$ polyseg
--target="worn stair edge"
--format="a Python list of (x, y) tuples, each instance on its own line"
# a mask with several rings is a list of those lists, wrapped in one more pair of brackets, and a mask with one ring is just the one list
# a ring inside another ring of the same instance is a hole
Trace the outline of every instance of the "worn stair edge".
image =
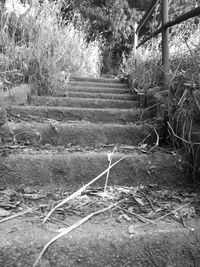
[[(94, 267), (111, 266), (119, 267), (123, 266), (142, 267), (158, 266), (167, 267), (181, 267), (200, 266), (200, 226), (198, 221), (192, 222), (184, 228), (180, 224), (172, 223), (158, 223), (156, 226), (150, 225), (137, 229), (137, 226), (134, 234), (130, 235), (128, 231), (129, 224), (104, 224), (103, 227), (98, 223), (87, 222), (76, 230), (71, 232), (50, 245), (38, 266), (42, 267), (49, 266), (56, 267), (87, 266)], [(0, 244), (0, 266), (18, 266), (28, 267), (33, 265), (45, 245), (59, 233), (48, 232), (48, 227), (42, 227), (36, 222), (26, 219), (14, 219), (13, 221), (2, 224), (0, 230), (1, 237)], [(47, 226), (57, 228), (53, 225), (48, 223)], [(19, 230), (13, 232), (13, 228)]]
[(82, 82), (74, 81), (70, 81), (69, 84), (70, 87), (79, 86), (88, 88), (86, 87), (100, 87), (108, 89), (110, 88), (119, 89), (128, 88), (128, 84), (126, 83), (108, 83), (92, 82)]
[(121, 83), (119, 84), (123, 83), (122, 79), (116, 78), (117, 79), (111, 78), (93, 78), (81, 77), (77, 77), (71, 76), (70, 79), (70, 81), (85, 82), (100, 83), (118, 83), (116, 84)]
[[(65, 96), (77, 98), (89, 98), (104, 99), (121, 100), (137, 101), (138, 100), (138, 96), (130, 93), (131, 94), (112, 94), (106, 93), (108, 94), (100, 93), (92, 93), (74, 92), (68, 92), (70, 93), (65, 93)], [(64, 96), (64, 94), (61, 95)]]
[(90, 93), (95, 93), (112, 94), (125, 94), (129, 93), (129, 89), (127, 88), (112, 88), (96, 87), (91, 87), (75, 86), (71, 86), (73, 87), (69, 87), (66, 91), (66, 93), (69, 92), (73, 92)]
[(34, 96), (31, 99), (31, 101), (30, 105), (37, 106), (54, 106), (65, 107), (86, 108), (107, 108), (105, 109), (111, 108), (126, 109), (130, 109), (138, 106), (139, 102), (137, 101), (114, 100), (104, 99), (94, 99), (63, 97), (48, 97), (42, 96), (44, 97), (38, 96), (40, 97)]
[[(58, 153), (58, 152), (50, 149), (44, 150), (35, 150), (26, 148), (25, 151), (14, 154), (8, 154), (8, 157), (0, 157), (0, 182), (1, 186), (8, 186), (23, 185), (27, 186), (48, 185), (61, 185), (69, 187), (80, 186), (87, 183), (108, 168), (108, 152), (96, 152), (90, 151), (82, 152), (74, 152), (76, 151)], [(182, 173), (178, 167), (179, 157), (174, 155), (159, 153), (149, 154), (151, 155), (134, 152), (127, 154), (116, 152), (113, 158), (113, 162), (125, 156), (127, 157), (111, 169), (109, 176), (109, 185), (128, 185), (135, 186), (141, 184), (147, 185), (152, 184), (164, 185), (181, 183), (183, 179), (182, 177)], [(95, 183), (97, 185), (103, 185), (105, 182), (105, 176)]]
[[(116, 144), (137, 145), (145, 139), (151, 132), (150, 126), (138, 125), (131, 125), (99, 124), (77, 123), (49, 123), (45, 122), (41, 123), (34, 122), (30, 123), (24, 122), (16, 123), (10, 122), (1, 127), (0, 132), (0, 137), (3, 142), (13, 141), (14, 137), (17, 143), (41, 144), (50, 144), (56, 146), (66, 146), (70, 144), (72, 145), (89, 146), (95, 146), (111, 144)], [(149, 142), (151, 142), (153, 138), (149, 138)]]
[(99, 109), (77, 108), (60, 107), (34, 106), (13, 106), (8, 110), (8, 114), (13, 116), (17, 116), (22, 118), (26, 117), (30, 115), (35, 116), (42, 118), (49, 118), (60, 121), (82, 121), (82, 120), (91, 122), (100, 123), (118, 123), (127, 124), (135, 121), (140, 118), (141, 110), (139, 109)]

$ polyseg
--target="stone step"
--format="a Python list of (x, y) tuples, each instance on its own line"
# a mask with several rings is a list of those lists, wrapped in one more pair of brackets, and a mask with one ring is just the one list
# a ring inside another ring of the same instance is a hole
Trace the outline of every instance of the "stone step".
[[(187, 223), (185, 227), (175, 221), (167, 222), (158, 222), (156, 225), (150, 224), (146, 226), (132, 222), (133, 229), (135, 229), (133, 234), (129, 233), (130, 222), (124, 222), (118, 223), (111, 218), (111, 214), (107, 212), (104, 216), (105, 223), (98, 222), (98, 216), (72, 231), (50, 245), (37, 267), (72, 267), (87, 267), (85, 266), (96, 267), (108, 266), (115, 267), (127, 266), (138, 267), (140, 266), (145, 267), (155, 266), (164, 267), (179, 267), (200, 266), (199, 247), (200, 249), (200, 232), (199, 221)], [(61, 223), (47, 222), (45, 226), (41, 228), (41, 218), (36, 214), (29, 214), (24, 218), (16, 218), (0, 225), (0, 233), (1, 237), (0, 242), (0, 266), (11, 267), (28, 267), (33, 266), (35, 262), (45, 245), (57, 235), (59, 234), (58, 229), (67, 227)], [(80, 217), (70, 219), (73, 223), (81, 219)]]
[(93, 93), (75, 92), (70, 92), (66, 95), (69, 97), (78, 98), (89, 98), (104, 99), (121, 100), (136, 101), (138, 100), (138, 96), (133, 94), (120, 94), (98, 93)]
[(86, 108), (106, 108), (106, 109), (111, 108), (126, 109), (130, 109), (138, 106), (139, 101), (114, 100), (106, 99), (96, 99), (80, 98), (60, 97), (36, 97), (36, 96), (31, 98), (31, 102), (30, 105), (37, 106), (54, 106), (65, 107)]
[(113, 84), (112, 83), (116, 84), (117, 82), (117, 84), (120, 83), (121, 85), (122, 81), (123, 80), (116, 78), (117, 79), (111, 78), (94, 78), (78, 77), (70, 77), (70, 81), (74, 81), (84, 83), (84, 82), (97, 83), (109, 83)]
[[(54, 146), (62, 146), (66, 147), (70, 145), (91, 146), (96, 146), (112, 144), (138, 145), (141, 142), (151, 133), (151, 129), (149, 126), (139, 125), (126, 125), (104, 124), (78, 123), (60, 123), (40, 122), (42, 123), (34, 122), (30, 123), (24, 122), (17, 123), (9, 122), (3, 126), (0, 130), (0, 135), (1, 139), (5, 142), (13, 141), (14, 137), (17, 144), (22, 144), (26, 143), (35, 145), (35, 144), (39, 145), (50, 144)], [(151, 137), (147, 140), (151, 143)]]
[(140, 109), (101, 109), (78, 108), (62, 107), (32, 106), (13, 106), (8, 110), (8, 114), (15, 117), (22, 118), (26, 117), (30, 115), (32, 116), (36, 116), (40, 118), (48, 118), (64, 122), (69, 121), (82, 121), (82, 120), (90, 122), (99, 123), (118, 123), (127, 124), (131, 123), (140, 119), (140, 115), (142, 114)]
[(80, 86), (85, 88), (90, 87), (99, 87), (107, 89), (112, 88), (117, 89), (117, 88), (119, 89), (128, 88), (128, 84), (126, 83), (109, 83), (93, 82), (82, 82), (74, 81), (70, 81), (69, 83), (69, 87)]
[[(107, 149), (86, 150), (79, 147), (63, 148), (49, 147), (39, 148), (28, 147), (12, 149), (7, 148), (5, 157), (0, 157), (0, 183), (1, 187), (16, 186), (48, 186), (64, 186), (67, 188), (81, 186), (87, 183), (108, 168), (108, 153), (112, 152), (114, 144), (112, 148)], [(113, 157), (112, 163), (125, 156), (127, 157), (117, 164), (110, 170), (109, 179), (109, 185), (136, 186), (140, 184), (147, 185), (152, 184), (165, 185), (181, 183), (183, 174), (178, 167), (180, 165), (178, 156), (170, 154), (158, 152), (153, 154), (143, 153), (136, 149), (131, 150), (119, 146)], [(105, 174), (95, 185), (102, 186), (105, 182)], [(2, 150), (5, 154), (5, 145)]]
[(129, 89), (127, 88), (113, 88), (97, 87), (87, 87), (79, 85), (77, 86), (73, 86), (68, 88), (67, 92), (74, 92), (91, 93), (95, 93), (112, 94), (127, 94), (129, 93)]

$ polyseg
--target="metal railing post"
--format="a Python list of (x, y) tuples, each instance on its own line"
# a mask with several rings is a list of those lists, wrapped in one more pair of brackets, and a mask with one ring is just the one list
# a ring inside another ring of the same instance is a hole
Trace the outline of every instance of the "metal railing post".
[[(169, 89), (168, 87), (169, 83), (169, 43), (169, 28), (162, 28), (162, 86), (164, 90)], [(168, 22), (169, 0), (162, 0), (161, 5), (162, 24), (162, 26)]]
[(134, 45), (133, 49), (134, 61), (134, 67), (138, 66), (137, 65), (137, 53), (138, 39), (138, 33), (137, 31), (138, 25), (135, 21), (134, 26)]

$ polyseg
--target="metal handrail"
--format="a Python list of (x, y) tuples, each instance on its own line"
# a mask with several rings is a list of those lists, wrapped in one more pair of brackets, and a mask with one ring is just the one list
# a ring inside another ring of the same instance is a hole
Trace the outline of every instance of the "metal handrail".
[(159, 1), (157, 0), (152, 0), (152, 1), (144, 15), (135, 29), (134, 34), (134, 49), (135, 67), (137, 64), (137, 60), (136, 62), (137, 54), (137, 48), (144, 44), (151, 39), (156, 36), (160, 33), (162, 33), (162, 60), (163, 70), (162, 68), (163, 76), (163, 81), (162, 79), (164, 89), (168, 89), (169, 73), (169, 28), (174, 26), (193, 17), (200, 15), (200, 6), (186, 13), (179, 16), (173, 20), (172, 21), (168, 21), (169, 4), (169, 0), (161, 0), (161, 9), (162, 21), (162, 25), (159, 29), (155, 31), (148, 37), (138, 44), (139, 37), (138, 39), (138, 37), (140, 32), (143, 27), (148, 21), (153, 13)]
[(190, 11), (189, 11), (186, 13), (181, 15), (173, 20), (169, 22), (168, 22), (161, 27), (157, 30), (152, 33), (149, 37), (145, 38), (142, 42), (138, 44), (137, 48), (144, 44), (151, 39), (156, 36), (160, 33), (161, 33), (163, 28), (166, 29), (181, 23), (182, 22), (195, 16), (196, 16), (200, 15), (200, 7), (198, 7), (194, 9)]
[(137, 33), (139, 34), (139, 33), (142, 28), (146, 23), (150, 17), (153, 13), (155, 9), (157, 4), (158, 4), (159, 0), (153, 0), (145, 13), (143, 17), (140, 21), (136, 30)]

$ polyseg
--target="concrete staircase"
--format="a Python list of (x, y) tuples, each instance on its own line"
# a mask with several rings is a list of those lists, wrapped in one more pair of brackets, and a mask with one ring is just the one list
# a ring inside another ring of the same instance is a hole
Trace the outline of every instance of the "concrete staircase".
[[(151, 182), (155, 182), (160, 175), (160, 170), (162, 170), (162, 176), (159, 183), (165, 181), (169, 182), (169, 168), (165, 168), (166, 162), (172, 162), (172, 168), (176, 166), (176, 161), (174, 156), (169, 154), (153, 154), (143, 153), (136, 148), (138, 144), (151, 135), (152, 130), (150, 126), (139, 122), (141, 111), (138, 107), (137, 96), (129, 93), (128, 84), (119, 82), (121, 80), (103, 79), (95, 79), (75, 78), (71, 80), (68, 92), (69, 96), (65, 97), (49, 97), (33, 96), (30, 104), (23, 106), (12, 106), (9, 111), (10, 117), (10, 122), (3, 127), (2, 134), (2, 138), (5, 142), (13, 139), (18, 144), (29, 144), (28, 148), (20, 150), (20, 148), (3, 160), (3, 165), (6, 170), (3, 174), (4, 180), (6, 185), (20, 184), (31, 185), (59, 184), (64, 182), (65, 186), (80, 185), (86, 183), (107, 168), (108, 164), (107, 153), (111, 151), (116, 144), (118, 147), (115, 157), (116, 159), (128, 154), (128, 158), (110, 172), (110, 182), (117, 184), (135, 184), (143, 182), (147, 184)], [(157, 167), (157, 173), (149, 177), (148, 170), (152, 165)], [(63, 153), (58, 153), (60, 148)]]
[[(113, 162), (126, 155), (127, 157), (110, 171), (109, 180), (110, 185), (136, 186), (140, 184), (146, 185), (155, 183), (164, 186), (169, 186), (181, 180), (182, 174), (178, 166), (178, 159), (176, 155), (159, 151), (152, 153), (145, 153), (139, 145), (144, 140), (152, 134), (152, 128), (140, 121), (141, 109), (136, 95), (131, 94), (127, 84), (115, 79), (97, 79), (73, 78), (70, 82), (70, 86), (66, 96), (48, 97), (33, 96), (30, 103), (24, 106), (12, 106), (8, 111), (10, 120), (1, 129), (2, 148), (0, 162), (0, 188), (17, 188), (21, 187), (46, 188), (50, 192), (56, 189), (61, 190), (76, 190), (104, 171), (108, 166), (108, 153), (112, 151), (115, 145), (117, 146)], [(68, 238), (64, 238), (45, 255), (45, 259), (40, 266), (156, 266), (190, 266), (188, 265), (163, 265), (167, 254), (168, 247), (178, 245), (185, 246), (188, 232), (181, 232), (180, 236), (175, 232), (176, 226), (162, 232), (162, 225), (154, 229), (148, 228), (146, 233), (140, 232), (131, 240), (126, 236), (124, 225), (104, 225), (103, 233), (100, 225), (90, 223), (85, 232), (75, 232)], [(50, 233), (39, 225), (26, 218), (18, 218), (0, 225), (0, 266), (31, 266), (41, 249), (55, 234)], [(28, 230), (11, 233), (14, 226)], [(94, 186), (103, 186), (106, 179), (100, 179)], [(168, 239), (167, 243), (162, 244), (163, 237)], [(151, 138), (144, 142), (153, 142)], [(5, 229), (11, 232), (8, 236)], [(157, 235), (158, 230), (163, 234)], [(159, 250), (153, 251), (154, 246)], [(148, 246), (151, 253), (147, 253)], [(157, 265), (152, 262), (158, 260)]]

